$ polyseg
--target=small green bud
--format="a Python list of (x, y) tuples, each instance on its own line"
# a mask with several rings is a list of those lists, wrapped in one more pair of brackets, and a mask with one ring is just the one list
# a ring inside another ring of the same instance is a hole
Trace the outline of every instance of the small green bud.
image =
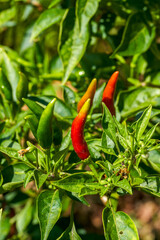
[(150, 154), (143, 154), (140, 156), (144, 159), (148, 159), (149, 155)]
[(107, 181), (110, 182), (113, 180), (110, 178), (108, 178)]
[(106, 184), (106, 180), (101, 180), (100, 183), (101, 185), (105, 185)]

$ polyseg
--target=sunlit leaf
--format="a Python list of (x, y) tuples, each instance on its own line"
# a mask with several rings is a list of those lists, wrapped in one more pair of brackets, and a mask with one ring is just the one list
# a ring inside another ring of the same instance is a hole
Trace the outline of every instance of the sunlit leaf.
[(109, 207), (106, 207), (103, 211), (103, 222), (105, 239), (108, 240), (124, 240), (128, 239), (128, 235), (131, 240), (139, 240), (138, 233), (134, 223), (133, 222), (129, 216), (123, 212), (114, 212), (112, 208), (111, 210)]
[(139, 13), (134, 13), (129, 16), (124, 32), (122, 38), (121, 42), (117, 49), (114, 51), (113, 56), (118, 53), (119, 54), (122, 56), (134, 56), (134, 55), (139, 53), (140, 54), (146, 51), (150, 46), (155, 36), (155, 29), (154, 27), (150, 27), (149, 24), (147, 24), (145, 19), (144, 18), (143, 14), (138, 12)]
[(96, 11), (98, 7), (99, 0), (94, 1), (92, 0), (88, 0), (86, 1), (82, 0), (78, 0), (76, 3), (76, 15), (73, 11), (73, 9), (69, 10), (70, 11), (67, 10), (64, 16), (61, 27), (61, 32), (60, 37), (61, 41), (59, 47), (59, 52), (63, 62), (64, 67), (64, 71), (63, 84), (67, 81), (72, 71), (81, 59), (85, 52), (89, 39), (89, 22), (90, 20), (96, 12)]
[(41, 239), (46, 240), (48, 239), (49, 234), (53, 227), (55, 225), (59, 218), (61, 213), (62, 207), (61, 199), (59, 190), (56, 190), (55, 192), (51, 190), (48, 190), (41, 192), (37, 200), (38, 217), (40, 225), (41, 233)]
[(64, 10), (57, 8), (52, 8), (54, 9), (49, 9), (44, 11), (36, 21), (35, 25), (34, 25), (31, 37), (31, 41), (32, 40), (37, 37), (40, 33), (52, 25), (58, 22), (62, 19), (64, 12)]

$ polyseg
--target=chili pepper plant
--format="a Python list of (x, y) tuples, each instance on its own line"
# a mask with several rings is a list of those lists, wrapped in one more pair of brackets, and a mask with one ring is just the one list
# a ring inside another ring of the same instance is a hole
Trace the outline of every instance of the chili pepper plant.
[[(139, 224), (126, 213), (118, 210), (118, 202), (121, 197), (127, 195), (132, 196), (135, 191), (144, 192), (158, 198), (160, 197), (160, 124), (160, 85), (159, 22), (160, 17), (158, 1), (122, 1), (84, 0), (66, 1), (61, 0), (13, 1), (0, 1), (0, 239), (68, 240), (91, 239), (122, 240), (127, 239), (138, 240), (141, 235)], [(75, 215), (76, 203), (89, 206), (88, 196), (95, 196), (105, 205), (102, 212), (103, 236), (97, 235), (91, 236), (78, 226)], [(68, 214), (70, 220), (65, 224), (65, 214)]]

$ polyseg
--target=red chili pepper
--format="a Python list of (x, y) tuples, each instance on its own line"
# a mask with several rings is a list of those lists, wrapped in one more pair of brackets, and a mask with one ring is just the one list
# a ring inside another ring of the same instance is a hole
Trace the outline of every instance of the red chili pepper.
[(118, 79), (119, 71), (117, 71), (113, 73), (106, 86), (104, 90), (102, 98), (102, 102), (104, 102), (106, 106), (107, 106), (110, 111), (112, 115), (115, 115), (114, 100), (114, 95), (117, 79)]
[(80, 100), (77, 106), (77, 112), (79, 112), (82, 107), (87, 100), (88, 99), (89, 99), (90, 97), (91, 101), (90, 107), (92, 104), (94, 95), (96, 90), (97, 80), (94, 78), (91, 82), (82, 98)]
[(71, 136), (73, 147), (79, 158), (83, 160), (89, 157), (90, 155), (87, 144), (84, 138), (84, 126), (86, 121), (87, 115), (89, 111), (91, 103), (91, 99), (88, 99), (84, 104), (76, 118), (74, 120), (72, 124), (71, 131)]

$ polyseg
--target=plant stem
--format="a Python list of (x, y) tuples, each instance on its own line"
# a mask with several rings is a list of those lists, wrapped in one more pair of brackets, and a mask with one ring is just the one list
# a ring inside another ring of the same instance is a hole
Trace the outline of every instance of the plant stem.
[(117, 54), (116, 53), (115, 58), (122, 64), (126, 64), (126, 59), (125, 61), (124, 57), (121, 56)]
[(120, 151), (117, 141), (115, 143), (118, 153), (120, 154)]
[(88, 165), (91, 170), (96, 178), (97, 178), (97, 179), (99, 183), (99, 177), (96, 169), (92, 160), (91, 161), (91, 157), (89, 157), (88, 161)]
[(133, 78), (134, 76), (134, 72), (136, 65), (136, 63), (139, 57), (139, 54), (135, 54), (137, 55), (134, 55), (130, 64), (130, 78)]
[(46, 150), (46, 159), (47, 173), (51, 172), (50, 171), (50, 148)]
[(3, 95), (2, 98), (3, 106), (6, 118), (8, 118), (12, 120), (13, 120), (12, 112), (10, 106), (8, 102), (4, 97)]
[(35, 152), (36, 156), (36, 168), (38, 169), (39, 164), (38, 163), (38, 150), (36, 148), (35, 150), (36, 154)]

